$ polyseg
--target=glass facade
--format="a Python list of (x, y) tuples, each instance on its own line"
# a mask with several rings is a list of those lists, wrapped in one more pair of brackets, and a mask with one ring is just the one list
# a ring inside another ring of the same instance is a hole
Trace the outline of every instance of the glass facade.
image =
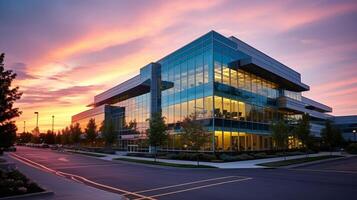
[(179, 123), (181, 121), (187, 116), (195, 114), (200, 118), (210, 118), (213, 114), (213, 76), (212, 53), (212, 40), (208, 36), (208, 38), (194, 42), (190, 46), (180, 50), (174, 54), (167, 57), (160, 62), (161, 66), (161, 77), (162, 81), (166, 81), (173, 82), (174, 86), (167, 90), (162, 91), (161, 96), (161, 106), (163, 115), (166, 119), (167, 124)]
[(269, 124), (274, 120), (282, 116), (284, 114), (277, 110), (275, 101), (279, 94), (279, 89), (277, 84), (240, 69), (235, 69), (232, 64), (235, 61), (246, 56), (232, 48), (232, 41), (228, 41), (224, 38), (218, 37), (203, 37), (191, 43), (187, 46), (166, 57), (160, 61), (161, 67), (161, 76), (163, 81), (169, 81), (174, 83), (174, 87), (162, 92), (162, 112), (170, 128), (172, 136), (168, 146), (169, 148), (182, 149), (184, 144), (180, 144), (179, 140), (180, 136), (180, 129), (177, 129), (179, 123), (188, 115), (195, 114), (199, 120), (206, 120), (206, 129), (212, 135), (212, 139), (208, 149), (218, 151), (257, 150), (268, 148), (271, 141), (267, 135), (269, 130)]
[[(115, 121), (115, 128), (121, 136), (121, 147), (126, 148), (130, 145), (138, 145), (140, 140), (146, 140), (145, 132), (148, 127), (148, 119), (152, 113), (152, 105), (159, 105), (168, 127), (170, 134), (166, 149), (183, 150), (185, 145), (181, 140), (180, 123), (186, 116), (195, 115), (204, 125), (210, 138), (209, 142), (203, 146), (201, 150), (214, 151), (252, 151), (269, 149), (273, 146), (269, 133), (269, 126), (272, 121), (283, 119), (297, 119), (302, 116), (296, 112), (279, 109), (277, 101), (282, 96), (301, 101), (301, 92), (295, 92), (287, 89), (275, 78), (270, 78), (254, 71), (248, 71), (240, 67), (240, 61), (252, 57), (238, 50), (237, 43), (232, 40), (214, 32), (210, 32), (169, 55), (156, 62), (154, 67), (160, 67), (153, 73), (152, 68), (146, 67), (142, 68), (140, 74), (142, 81), (140, 85), (145, 92), (135, 94), (135, 90), (131, 97), (118, 102), (109, 101), (111, 106), (123, 108), (122, 112), (111, 118)], [(152, 90), (145, 88), (147, 83), (153, 84), (157, 80), (162, 83), (158, 98), (153, 96)], [(104, 114), (92, 115), (99, 120), (103, 120)], [(87, 119), (77, 120), (82, 126)], [(128, 93), (116, 94), (122, 97), (129, 94)], [(138, 86), (131, 82), (130, 87)]]

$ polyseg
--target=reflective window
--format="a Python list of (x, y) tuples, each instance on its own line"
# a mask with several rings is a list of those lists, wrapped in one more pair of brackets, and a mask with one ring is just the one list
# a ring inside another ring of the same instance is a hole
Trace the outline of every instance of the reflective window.
[(227, 67), (223, 67), (222, 70), (222, 75), (223, 73), (222, 79), (223, 77), (223, 83), (227, 85), (230, 85), (230, 69)]
[(203, 118), (204, 116), (204, 111), (203, 98), (198, 98), (197, 100), (196, 98), (196, 103), (195, 108), (197, 117), (199, 118)]
[(231, 110), (230, 99), (224, 98), (223, 99), (223, 117), (225, 118), (229, 118), (227, 119), (231, 118)]
[(200, 56), (196, 56), (196, 64), (195, 62), (196, 66), (196, 86), (198, 86), (202, 85), (204, 81), (203, 68), (203, 55), (198, 55)]
[(214, 98), (214, 103), (215, 109), (214, 114), (215, 112), (215, 117), (221, 118), (222, 116), (223, 118), (223, 110), (222, 101), (222, 97), (216, 96)]
[(246, 114), (245, 103), (243, 102), (239, 102), (238, 106), (239, 104), (239, 119), (242, 120), (246, 120)]
[(205, 97), (204, 100), (204, 110), (206, 114), (207, 119), (208, 118), (213, 116), (213, 100), (212, 96), (207, 96), (209, 97)]
[(233, 70), (230, 71), (231, 77), (230, 75), (231, 80), (230, 82), (231, 86), (236, 87), (234, 88), (238, 88), (238, 76), (237, 78), (238, 74), (237, 76), (237, 71)]
[(188, 115), (194, 115), (195, 113), (195, 100), (192, 100), (188, 102)]
[(234, 120), (238, 120), (238, 114), (239, 110), (238, 105), (238, 101), (234, 100), (231, 100), (231, 116)]

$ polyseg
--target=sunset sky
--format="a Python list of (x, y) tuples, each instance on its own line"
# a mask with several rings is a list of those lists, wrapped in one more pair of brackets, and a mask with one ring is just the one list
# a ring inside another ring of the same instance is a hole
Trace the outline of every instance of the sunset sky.
[(39, 124), (41, 132), (51, 128), (51, 116), (55, 114), (55, 130), (70, 124), (72, 114), (88, 109), (85, 106), (92, 102), (94, 95), (119, 83), (138, 73), (141, 67), (164, 56), (209, 31), (214, 30), (226, 36), (233, 35), (301, 73), (303, 82), (310, 85), (311, 90), (303, 95), (317, 100), (332, 107), (334, 115), (344, 115), (357, 114), (357, 1), (286, 1), (265, 1), (209, 0), (165, 1), (73, 0), (0, 0), (0, 52), (4, 52), (6, 67), (15, 71), (18, 75), (15, 85), (19, 85), (24, 97), (16, 104), (24, 112), (17, 120), (19, 131), (23, 131), (23, 121), (26, 121), (26, 128), (29, 132), (36, 126), (35, 110), (40, 113)]

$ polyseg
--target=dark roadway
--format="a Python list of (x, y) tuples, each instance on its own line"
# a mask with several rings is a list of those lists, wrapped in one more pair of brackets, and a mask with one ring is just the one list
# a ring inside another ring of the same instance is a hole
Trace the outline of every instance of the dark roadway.
[[(144, 196), (156, 199), (273, 199), (277, 200), (282, 199), (354, 199), (357, 193), (357, 157), (292, 169), (190, 169), (159, 167), (128, 163), (119, 161), (111, 162), (85, 156), (59, 152), (46, 149), (36, 149), (24, 147), (18, 147), (16, 154), (54, 170), (80, 176), (95, 182), (119, 189), (137, 193)], [(131, 199), (139, 199), (140, 197), (136, 195), (126, 195)]]

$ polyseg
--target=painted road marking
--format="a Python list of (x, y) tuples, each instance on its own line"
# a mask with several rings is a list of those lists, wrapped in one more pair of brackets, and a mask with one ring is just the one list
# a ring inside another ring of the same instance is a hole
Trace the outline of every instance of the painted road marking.
[(9, 155), (13, 158), (23, 163), (35, 168), (40, 169), (43, 171), (45, 171), (53, 173), (57, 175), (62, 175), (60, 176), (65, 177), (73, 180), (82, 182), (102, 188), (112, 191), (118, 192), (121, 193), (128, 195), (132, 195), (133, 196), (141, 198), (139, 199), (144, 199), (155, 200), (154, 198), (145, 196), (140, 194), (136, 194), (136, 193), (124, 190), (106, 185), (95, 182), (87, 179), (81, 176), (63, 172), (54, 170), (43, 165), (30, 160), (24, 157), (18, 155), (14, 153), (10, 153)]
[[(173, 185), (161, 187), (150, 189), (138, 191), (134, 192), (136, 193), (143, 193), (153, 191), (166, 189), (171, 188), (183, 186), (194, 184), (206, 182), (216, 180), (226, 179), (231, 178), (236, 178), (240, 176), (224, 176), (226, 177), (222, 177), (207, 179), (196, 181), (188, 182), (180, 184)], [(244, 178), (246, 178), (245, 176)]]
[[(246, 177), (248, 178), (239, 178), (241, 179), (227, 181), (215, 183), (201, 186), (199, 186), (191, 188), (179, 190), (165, 193), (158, 194), (150, 196), (148, 196), (152, 198), (155, 197), (155, 198), (158, 197), (165, 196), (180, 193), (195, 190), (204, 188), (211, 187), (224, 184), (232, 183), (234, 182), (238, 182), (250, 180), (253, 179), (250, 177)], [(138, 198), (134, 200), (141, 200), (144, 198)]]
[(60, 161), (67, 162), (69, 162), (69, 160), (68, 159), (64, 157), (61, 157), (57, 159)]
[(339, 170), (325, 170), (309, 169), (289, 169), (287, 170), (296, 171), (304, 171), (319, 172), (327, 172), (342, 173), (346, 173), (357, 174), (357, 171), (353, 171)]

